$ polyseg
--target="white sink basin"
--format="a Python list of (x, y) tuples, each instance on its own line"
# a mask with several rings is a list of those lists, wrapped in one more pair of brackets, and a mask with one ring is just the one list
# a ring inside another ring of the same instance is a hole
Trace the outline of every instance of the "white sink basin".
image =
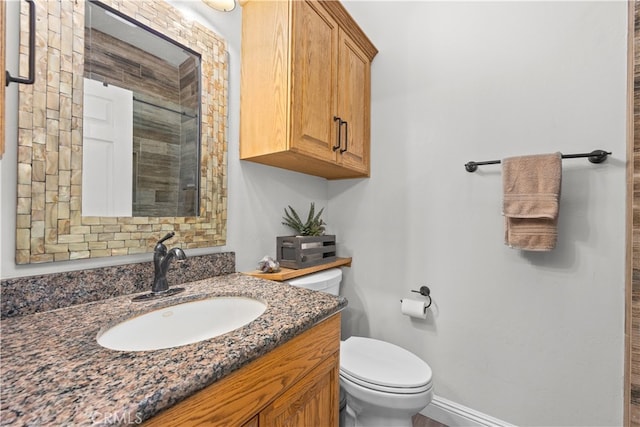
[(224, 334), (247, 324), (261, 315), (266, 309), (266, 304), (254, 299), (243, 297), (217, 297), (179, 304), (150, 312), (124, 321), (108, 329), (100, 331), (97, 336), (97, 342), (102, 346), (113, 350), (130, 351), (137, 351), (156, 350), (180, 346), (206, 340)]

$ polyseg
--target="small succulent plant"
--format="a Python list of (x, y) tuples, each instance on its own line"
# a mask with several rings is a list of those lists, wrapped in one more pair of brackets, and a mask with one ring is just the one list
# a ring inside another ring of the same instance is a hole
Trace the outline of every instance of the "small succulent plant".
[(300, 217), (294, 209), (289, 204), (288, 211), (286, 207), (284, 210), (285, 214), (282, 224), (287, 226), (296, 231), (297, 235), (306, 236), (319, 236), (324, 235), (325, 225), (324, 221), (320, 218), (324, 209), (323, 207), (316, 215), (315, 211), (315, 207), (312, 201), (310, 207), (306, 222), (303, 223)]

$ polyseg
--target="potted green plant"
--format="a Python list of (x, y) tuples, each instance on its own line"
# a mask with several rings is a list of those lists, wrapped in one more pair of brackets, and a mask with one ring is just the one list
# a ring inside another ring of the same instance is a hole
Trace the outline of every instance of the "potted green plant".
[(323, 207), (316, 215), (314, 202), (311, 202), (310, 208), (306, 222), (303, 223), (300, 217), (294, 209), (290, 205), (288, 206), (289, 212), (286, 207), (284, 210), (285, 214), (282, 224), (291, 228), (297, 232), (297, 236), (319, 236), (324, 235), (325, 225), (324, 221), (320, 218), (324, 209)]
[(277, 260), (281, 266), (298, 269), (330, 262), (336, 259), (335, 235), (324, 235), (326, 224), (321, 217), (324, 207), (316, 214), (315, 205), (312, 201), (305, 221), (303, 221), (294, 208), (290, 206), (284, 209), (285, 214), (282, 224), (288, 226), (297, 233), (293, 236), (277, 236)]

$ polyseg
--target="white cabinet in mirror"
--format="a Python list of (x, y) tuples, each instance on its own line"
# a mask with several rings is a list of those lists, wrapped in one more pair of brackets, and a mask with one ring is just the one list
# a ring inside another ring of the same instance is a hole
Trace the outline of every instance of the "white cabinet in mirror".
[(125, 173), (132, 170), (133, 136), (133, 95), (132, 91), (85, 78), (84, 87), (82, 198), (82, 215), (87, 216), (132, 216), (132, 203), (133, 173)]

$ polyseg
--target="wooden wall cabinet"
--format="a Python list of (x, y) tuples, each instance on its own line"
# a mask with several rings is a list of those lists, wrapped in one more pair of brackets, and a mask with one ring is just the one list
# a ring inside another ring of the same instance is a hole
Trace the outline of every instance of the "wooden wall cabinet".
[(377, 50), (339, 2), (314, 0), (292, 1), (253, 1), (243, 3), (241, 91), (240, 158), (331, 179), (369, 177), (370, 127), (370, 67)]
[(339, 373), (340, 317), (338, 313), (251, 363), (147, 421), (146, 426), (166, 426), (223, 425), (249, 427), (306, 426), (316, 426), (339, 427)]

